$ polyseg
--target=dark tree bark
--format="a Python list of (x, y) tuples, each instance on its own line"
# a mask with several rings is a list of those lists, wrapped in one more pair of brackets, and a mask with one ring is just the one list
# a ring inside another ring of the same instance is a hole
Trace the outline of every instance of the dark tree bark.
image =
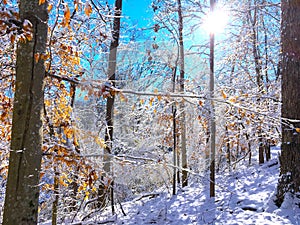
[(59, 198), (59, 175), (60, 175), (58, 171), (56, 166), (54, 166), (54, 196), (54, 200), (52, 204), (52, 225), (57, 225), (58, 210)]
[[(113, 28), (112, 35), (113, 39), (111, 42), (110, 47), (108, 67), (108, 80), (111, 81), (112, 85), (115, 86), (116, 74), (115, 76), (116, 68), (117, 52), (117, 48), (119, 44), (120, 26), (120, 19), (122, 7), (122, 0), (116, 0), (115, 5), (115, 17), (113, 23)], [(113, 112), (115, 97), (113, 94), (112, 96), (111, 96), (107, 98), (106, 111), (106, 116), (107, 130), (105, 134), (105, 139), (106, 147), (104, 150), (105, 157), (104, 158), (104, 169), (106, 172), (110, 172), (110, 160), (105, 158), (111, 154), (112, 147), (113, 133)]]
[[(108, 67), (108, 79), (115, 88), (116, 75), (115, 74), (116, 70), (117, 50), (119, 43), (120, 29), (120, 25), (122, 6), (122, 0), (115, 0), (115, 16), (113, 22), (112, 39), (110, 46), (109, 58)], [(106, 124), (107, 126), (105, 134), (105, 140), (106, 146), (104, 149), (104, 155), (103, 159), (104, 163), (104, 171), (109, 175), (111, 171), (111, 156), (112, 150), (113, 132), (113, 128), (114, 106), (115, 96), (113, 95), (107, 98), (106, 109)], [(112, 181), (110, 189), (111, 196), (112, 208), (113, 214), (114, 212), (113, 195), (113, 191), (112, 187), (113, 183)]]
[[(261, 58), (258, 47), (258, 38), (257, 23), (258, 11), (257, 13), (258, 4), (257, 0), (254, 0), (253, 5), (254, 5), (253, 14), (253, 16), (250, 9), (248, 13), (248, 21), (250, 28), (251, 26), (251, 31), (252, 51), (254, 60), (256, 77), (256, 81), (258, 88), (259, 94), (261, 94), (263, 87), (263, 80), (262, 71)], [(264, 162), (264, 153), (265, 149), (264, 142), (262, 134), (262, 122), (259, 118), (259, 124), (257, 127), (258, 138), (259, 146), (258, 150), (259, 152), (258, 157), (259, 155), (259, 164), (263, 164)], [(249, 9), (251, 8), (252, 1), (249, 1)], [(257, 103), (260, 104), (260, 100), (258, 96)]]
[(33, 36), (32, 40), (18, 43), (17, 51), (16, 72), (16, 88), (14, 100), (11, 148), (9, 163), (9, 167), (4, 209), (3, 222), (4, 225), (26, 225), (37, 224), (38, 212), (39, 186), (39, 178), (41, 166), (42, 150), (42, 115), (44, 95), (43, 92), (44, 87), (43, 80), (45, 75), (44, 60), (35, 60), (35, 55), (44, 53), (46, 49), (47, 33), (47, 23), (48, 15), (46, 3), (39, 5), (39, 1), (27, 0), (19, 0), (20, 18), (23, 22), (26, 19), (30, 21), (33, 26)]
[(282, 21), (281, 28), (282, 50), (282, 57), (281, 61), (282, 69), (282, 150), (280, 158), (280, 176), (277, 193), (277, 203), (279, 207), (284, 199), (284, 195), (288, 192), (295, 192), (299, 191), (300, 183), (300, 134), (298, 128), (300, 128), (300, 69), (300, 13), (299, 15), (300, 7), (300, 0), (282, 0)]
[[(213, 102), (214, 94), (214, 54), (215, 36), (213, 32), (210, 32), (210, 55), (209, 59), (210, 63), (210, 85), (209, 89), (210, 93), (210, 123), (210, 145), (211, 149), (210, 156), (210, 197), (215, 197), (215, 154), (216, 130), (215, 115), (214, 100)], [(210, 12), (213, 12), (215, 7), (216, 1), (214, 0), (210, 0)]]
[[(172, 113), (173, 119), (172, 117), (173, 127), (173, 167), (174, 165), (173, 172), (173, 195), (177, 194), (176, 193), (176, 184), (177, 168), (175, 167), (179, 166), (177, 164), (177, 150), (178, 152), (177, 145), (177, 134), (176, 117), (177, 111), (176, 107), (176, 103), (175, 101), (172, 105)], [(174, 66), (176, 67), (172, 68), (172, 89), (173, 93), (175, 93), (176, 79), (176, 68), (178, 67)]]

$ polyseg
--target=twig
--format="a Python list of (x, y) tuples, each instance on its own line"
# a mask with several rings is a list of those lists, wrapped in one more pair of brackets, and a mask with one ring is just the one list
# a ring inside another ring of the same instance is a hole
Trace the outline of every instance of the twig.
[(49, 77), (52, 77), (59, 80), (63, 80), (71, 83), (77, 85), (81, 84), (80, 83), (79, 81), (68, 77), (62, 77), (48, 72), (47, 71), (45, 75)]
[(157, 193), (152, 193), (144, 195), (143, 195), (134, 201), (138, 201), (142, 199), (143, 198), (147, 198), (148, 197), (153, 198), (159, 196), (159, 194)]
[(92, 5), (94, 6), (97, 12), (100, 17), (100, 18), (105, 24), (108, 22), (106, 22), (101, 14), (99, 9), (96, 4), (95, 4), (93, 0), (91, 0)]
[(125, 212), (119, 199), (117, 199), (118, 202), (120, 206), (120, 208), (124, 216), (128, 216), (127, 215)]

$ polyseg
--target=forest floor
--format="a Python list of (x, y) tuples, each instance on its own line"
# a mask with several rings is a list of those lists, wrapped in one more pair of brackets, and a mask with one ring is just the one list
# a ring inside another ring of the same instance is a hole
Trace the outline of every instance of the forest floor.
[(96, 215), (81, 224), (160, 224), (158, 225), (169, 224), (180, 225), (191, 224), (200, 225), (205, 224), (244, 225), (248, 224), (255, 225), (274, 225), (287, 224), (300, 225), (300, 199), (292, 196), (287, 196), (281, 208), (279, 210), (274, 203), (275, 193), (279, 172), (278, 154), (280, 149), (276, 147), (272, 149), (272, 159), (264, 164), (259, 165), (254, 161), (252, 166), (242, 165), (247, 164), (247, 160), (230, 173), (223, 172), (218, 174), (216, 178), (216, 198), (209, 198), (209, 181), (204, 181), (179, 190), (177, 194), (173, 196), (168, 193), (162, 193), (158, 191), (154, 193), (140, 197), (128, 202), (122, 203), (123, 214), (120, 205), (117, 208), (117, 215), (109, 217), (109, 212)]
[[(220, 171), (216, 177), (216, 198), (209, 198), (209, 181), (206, 176), (200, 177), (196, 177), (199, 179), (188, 187), (179, 189), (176, 195), (171, 195), (171, 190), (165, 191), (157, 190), (151, 193), (142, 195), (130, 201), (119, 203), (116, 206), (116, 214), (112, 217), (110, 210), (105, 211), (92, 214), (90, 218), (83, 221), (78, 221), (71, 223), (66, 222), (61, 224), (85, 225), (104, 224), (128, 225), (133, 224), (141, 225), (148, 224), (155, 224), (162, 225), (167, 224), (186, 225), (190, 224), (197, 225), (215, 224), (234, 225), (280, 225), (287, 224), (300, 225), (300, 196), (296, 197), (288, 195), (280, 209), (274, 203), (276, 187), (279, 174), (279, 169), (278, 156), (280, 149), (276, 147), (272, 149), (272, 159), (268, 162), (262, 165), (258, 165), (255, 157), (251, 166), (247, 165), (247, 160), (240, 162), (236, 169), (229, 173)], [(50, 225), (51, 221), (40, 223), (40, 225)], [(85, 212), (89, 214), (92, 212)]]

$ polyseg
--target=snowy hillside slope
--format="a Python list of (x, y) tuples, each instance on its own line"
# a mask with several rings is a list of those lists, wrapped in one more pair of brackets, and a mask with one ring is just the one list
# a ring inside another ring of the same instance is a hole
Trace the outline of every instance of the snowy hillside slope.
[[(202, 182), (195, 183), (188, 187), (179, 190), (176, 196), (172, 196), (169, 192), (157, 190), (156, 192), (146, 194), (127, 202), (118, 203), (116, 206), (116, 215), (112, 216), (108, 208), (106, 211), (93, 214), (87, 211), (82, 218), (78, 218), (73, 222), (64, 222), (59, 224), (73, 224), (82, 225), (105, 224), (128, 225), (135, 224), (139, 225), (150, 224), (155, 224), (162, 225), (167, 224), (186, 225), (190, 224), (195, 225), (217, 224), (224, 225), (300, 225), (300, 193), (297, 198), (289, 194), (279, 210), (274, 203), (275, 194), (279, 171), (278, 155), (281, 150), (277, 147), (272, 149), (272, 160), (260, 166), (254, 159), (253, 166), (247, 166), (247, 160), (241, 162), (237, 169), (230, 173), (220, 172), (216, 178), (216, 198), (209, 198), (209, 180), (202, 176)], [(4, 200), (4, 187), (2, 185), (0, 199), (2, 205)], [(50, 225), (51, 221), (40, 223), (40, 225)], [(91, 214), (86, 220), (81, 221), (87, 214)], [(44, 218), (40, 218), (42, 222)]]
[(149, 197), (139, 198), (129, 202), (122, 203), (122, 207), (126, 216), (121, 212), (121, 206), (117, 207), (117, 215), (110, 217), (102, 214), (96, 215), (87, 221), (85, 221), (81, 224), (98, 224), (102, 223), (111, 224), (172, 224), (176, 225), (195, 224), (228, 224), (241, 225), (250, 224), (269, 225), (291, 224), (296, 225), (300, 224), (300, 202), (298, 198), (293, 199), (292, 196), (288, 196), (280, 210), (276, 207), (273, 201), (279, 173), (279, 167), (278, 158), (279, 148), (272, 148), (272, 160), (262, 165), (258, 165), (255, 161), (252, 166), (239, 166), (237, 170), (229, 174), (221, 173), (217, 175), (216, 199), (209, 198), (208, 181), (179, 190), (178, 194), (174, 196), (164, 193), (155, 192), (156, 195), (149, 195)]

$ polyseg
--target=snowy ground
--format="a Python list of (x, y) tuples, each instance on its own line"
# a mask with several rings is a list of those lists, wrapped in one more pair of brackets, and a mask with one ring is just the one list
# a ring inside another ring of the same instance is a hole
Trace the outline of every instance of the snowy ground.
[[(114, 224), (119, 225), (123, 224), (127, 225), (134, 224), (142, 225), (147, 224), (156, 224), (160, 225), (169, 224), (180, 225), (193, 224), (201, 225), (208, 224), (241, 225), (279, 225), (287, 224), (300, 225), (300, 199), (292, 196), (287, 196), (285, 201), (280, 209), (275, 206), (273, 200), (279, 172), (278, 156), (279, 148), (272, 148), (272, 160), (260, 166), (254, 161), (252, 166), (239, 165), (236, 171), (225, 174), (224, 172), (217, 175), (216, 198), (209, 198), (209, 182), (206, 177), (200, 182), (178, 191), (177, 195), (173, 196), (170, 193), (158, 191), (147, 196), (145, 195), (128, 202), (124, 202), (116, 206), (116, 215), (110, 217), (110, 212), (108, 211), (92, 215), (88, 220), (82, 222), (78, 221), (73, 223), (67, 222), (62, 224), (92, 225), (95, 224)], [(42, 225), (50, 225), (51, 221), (39, 224)], [(123, 212), (122, 211), (120, 205), (122, 206)]]
[(272, 148), (272, 160), (261, 166), (257, 165), (247, 167), (239, 166), (237, 170), (229, 174), (220, 174), (217, 176), (216, 199), (209, 198), (208, 182), (188, 187), (179, 191), (177, 195), (171, 196), (166, 193), (160, 193), (156, 196), (140, 198), (126, 203), (122, 203), (122, 207), (126, 216), (121, 212), (120, 205), (117, 209), (117, 216), (103, 218), (103, 215), (96, 215), (82, 224), (99, 224), (103, 223), (108, 224), (172, 224), (176, 225), (195, 224), (218, 224), (247, 225), (245, 224), (274, 225), (287, 224), (300, 225), (300, 202), (298, 198), (293, 199), (292, 196), (288, 196), (280, 210), (275, 206), (273, 200), (279, 172), (279, 165), (277, 160), (279, 148)]

